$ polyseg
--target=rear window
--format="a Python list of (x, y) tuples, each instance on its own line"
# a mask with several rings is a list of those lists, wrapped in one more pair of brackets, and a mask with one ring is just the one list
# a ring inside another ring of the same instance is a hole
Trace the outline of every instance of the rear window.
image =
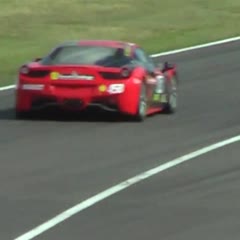
[(57, 48), (48, 56), (42, 60), (42, 64), (47, 65), (69, 65), (73, 64), (86, 65), (96, 65), (110, 67), (120, 67), (129, 63), (130, 63), (131, 59), (124, 54), (124, 50), (120, 48), (116, 48), (101, 46), (63, 46)]

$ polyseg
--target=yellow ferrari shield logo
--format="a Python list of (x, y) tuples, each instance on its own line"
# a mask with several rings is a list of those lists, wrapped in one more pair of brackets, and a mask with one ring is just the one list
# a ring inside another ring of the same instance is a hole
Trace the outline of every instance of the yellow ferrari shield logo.
[(106, 85), (100, 85), (98, 88), (99, 91), (101, 92), (105, 92), (107, 89)]
[(57, 72), (51, 72), (50, 76), (51, 80), (57, 80), (59, 76), (59, 73)]

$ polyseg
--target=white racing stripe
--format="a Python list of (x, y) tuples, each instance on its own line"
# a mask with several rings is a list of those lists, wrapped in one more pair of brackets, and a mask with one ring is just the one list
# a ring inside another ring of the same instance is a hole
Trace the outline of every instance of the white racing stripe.
[[(175, 54), (187, 51), (199, 49), (209, 47), (226, 43), (235, 42), (233, 41), (238, 41), (240, 40), (240, 36), (235, 37), (221, 40), (208, 43), (194, 46), (180, 49), (173, 50), (165, 52), (154, 54), (151, 55), (153, 58), (162, 56)], [(15, 87), (15, 85), (8, 85), (10, 86), (0, 87), (0, 91), (3, 91), (11, 89)]]
[(23, 84), (22, 87), (23, 90), (43, 90), (44, 86), (44, 84)]
[(223, 147), (230, 144), (240, 141), (240, 135), (228, 139), (217, 143), (216, 143), (180, 157), (172, 160), (166, 163), (135, 176), (108, 189), (76, 205), (61, 213), (55, 217), (17, 238), (14, 240), (30, 240), (55, 226), (87, 208), (88, 208), (109, 197), (137, 183), (153, 176), (170, 168), (172, 168), (182, 163), (186, 162), (209, 152)]

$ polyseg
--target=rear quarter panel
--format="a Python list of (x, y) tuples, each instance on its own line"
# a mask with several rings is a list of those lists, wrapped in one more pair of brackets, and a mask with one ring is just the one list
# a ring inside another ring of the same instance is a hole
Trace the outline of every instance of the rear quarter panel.
[(138, 67), (134, 69), (131, 76), (126, 83), (126, 86), (125, 91), (119, 98), (119, 110), (124, 113), (132, 115), (134, 115), (137, 113), (139, 100), (139, 96), (142, 84), (145, 84), (145, 71), (143, 68), (139, 67)]

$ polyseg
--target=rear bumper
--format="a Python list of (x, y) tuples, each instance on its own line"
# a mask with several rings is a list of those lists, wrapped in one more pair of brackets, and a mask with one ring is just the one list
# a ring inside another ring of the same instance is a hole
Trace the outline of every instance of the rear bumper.
[[(110, 87), (103, 85), (92, 87), (72, 87), (56, 87), (52, 86), (48, 87), (41, 84), (23, 84), (16, 87), (16, 107), (17, 111), (25, 111), (42, 109), (51, 106), (57, 106), (61, 108), (72, 110), (79, 111), (92, 106), (101, 108), (105, 110), (114, 111), (121, 111), (121, 104), (124, 97), (124, 91), (120, 91), (112, 92), (107, 91)], [(125, 90), (125, 84), (123, 89)]]
[(95, 82), (69, 81), (54, 81), (38, 79), (35, 79), (20, 77), (16, 87), (16, 111), (28, 111), (34, 109), (44, 108), (48, 106), (59, 106), (67, 109), (79, 111), (92, 106), (96, 106), (106, 110), (117, 111), (131, 115), (135, 115), (137, 111), (139, 97), (141, 86), (141, 81), (132, 76), (128, 79), (120, 80), (101, 80)]

